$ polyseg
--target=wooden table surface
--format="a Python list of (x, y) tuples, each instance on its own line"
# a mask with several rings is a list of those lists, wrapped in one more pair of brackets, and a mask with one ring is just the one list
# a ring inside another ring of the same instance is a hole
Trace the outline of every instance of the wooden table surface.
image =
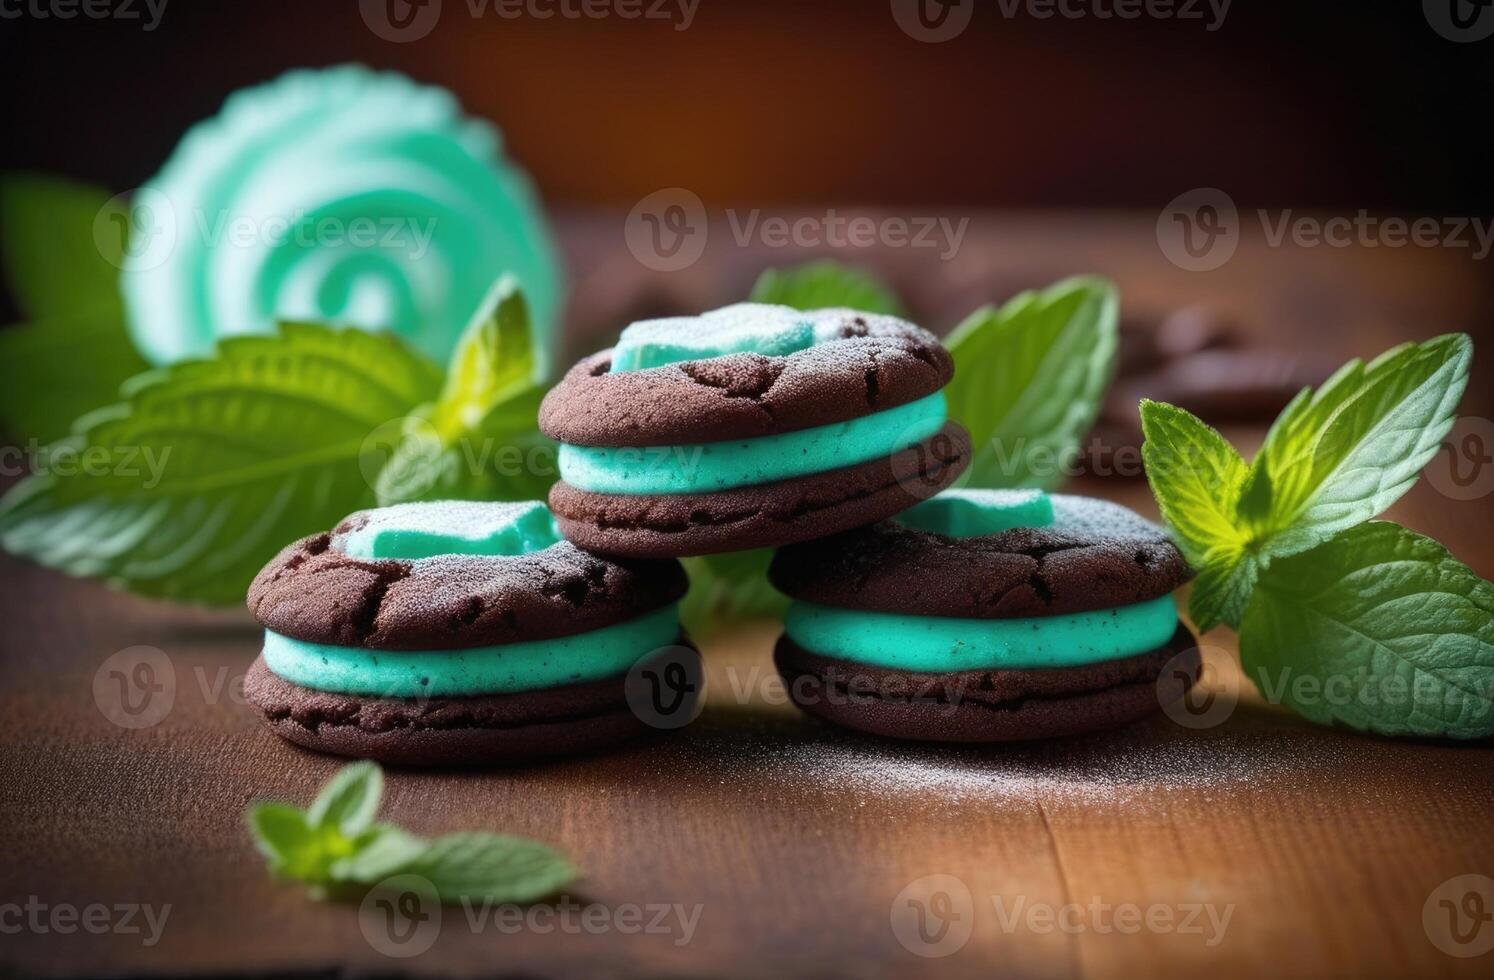
[[(1219, 725), (1192, 728), (1163, 715), (1111, 734), (996, 748), (932, 748), (852, 735), (798, 714), (771, 681), (772, 623), (731, 625), (705, 643), (711, 690), (703, 716), (686, 730), (616, 747), (608, 754), (520, 769), (472, 773), (390, 772), (384, 815), (420, 833), (479, 828), (528, 834), (563, 846), (583, 870), (572, 935), (547, 918), (518, 929), (448, 907), (429, 951), (401, 960), (367, 937), (358, 905), (316, 904), (294, 886), (269, 880), (244, 828), (243, 809), (254, 800), (306, 801), (341, 762), (293, 748), (262, 730), (235, 687), (258, 648), (248, 615), (153, 604), (0, 557), (0, 704), (6, 735), (0, 742), (0, 968), (26, 973), (549, 975), (1176, 976), (1487, 975), (1493, 958), (1455, 958), (1433, 892), (1456, 875), (1494, 875), (1494, 748), (1392, 741), (1314, 727), (1262, 701), (1223, 659), (1209, 686), (1240, 699)], [(1392, 341), (1457, 327), (1488, 331), (1487, 276), (1463, 258), (1429, 250), (1286, 251), (1247, 241), (1223, 271), (1196, 276), (1174, 269), (1158, 256), (1148, 215), (1096, 219), (1030, 215), (983, 217), (969, 258), (899, 275), (917, 312), (942, 329), (972, 303), (1078, 270), (1114, 275), (1133, 306), (1167, 308), (1206, 299), (1239, 314), (1250, 331), (1339, 354), (1373, 354)], [(728, 299), (762, 265), (794, 258), (718, 247), (680, 279), (606, 271), (624, 259), (597, 242), (608, 218), (565, 222), (577, 283), (577, 340), (606, 329), (610, 310)], [(140, 644), (164, 651), (176, 683), (171, 711), (154, 726), (127, 730), (107, 720), (95, 696), (95, 676), (110, 654)], [(1441, 539), (1485, 576), (1494, 574), (1489, 499), (1452, 502), (1424, 481), (1392, 515)], [(93, 904), (171, 906), (161, 932), (94, 934), (48, 915)], [(1078, 485), (1154, 514), (1144, 483), (1111, 479)], [(1489, 416), (1482, 381), (1464, 409)], [(1221, 630), (1205, 639), (1229, 656), (1232, 636)]]

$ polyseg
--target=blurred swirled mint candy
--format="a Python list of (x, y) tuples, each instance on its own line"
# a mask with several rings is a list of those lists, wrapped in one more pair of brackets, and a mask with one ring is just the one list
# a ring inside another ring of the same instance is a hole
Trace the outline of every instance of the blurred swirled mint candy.
[(160, 364), (208, 352), (218, 337), (269, 332), (275, 320), (313, 320), (395, 331), (423, 353), (443, 364), (490, 286), (504, 272), (516, 275), (531, 307), (539, 366), (547, 371), (550, 332), (560, 305), (560, 277), (553, 242), (527, 175), (505, 161), (496, 129), (465, 116), (450, 92), (352, 64), (323, 70), (299, 70), (231, 96), (218, 116), (189, 130), (161, 172), (134, 195), (139, 204), (131, 245), (143, 230), (162, 236), (163, 249), (144, 242), (122, 258), (122, 286), (135, 342), (149, 359)]

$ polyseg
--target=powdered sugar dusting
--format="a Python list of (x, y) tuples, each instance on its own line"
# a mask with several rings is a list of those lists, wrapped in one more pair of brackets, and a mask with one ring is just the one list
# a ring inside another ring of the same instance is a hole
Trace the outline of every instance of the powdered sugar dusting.
[(728, 778), (771, 779), (806, 787), (821, 787), (826, 794), (903, 799), (918, 807), (940, 807), (970, 803), (1113, 805), (1185, 795), (1194, 799), (1214, 788), (1222, 792), (1283, 792), (1305, 778), (1337, 777), (1352, 772), (1373, 772), (1375, 755), (1360, 737), (1315, 734), (1313, 738), (1292, 727), (1186, 732), (1161, 719), (1112, 732), (1043, 742), (987, 746), (945, 746), (867, 738), (817, 727), (786, 739), (765, 731), (747, 739), (739, 732), (712, 751)]

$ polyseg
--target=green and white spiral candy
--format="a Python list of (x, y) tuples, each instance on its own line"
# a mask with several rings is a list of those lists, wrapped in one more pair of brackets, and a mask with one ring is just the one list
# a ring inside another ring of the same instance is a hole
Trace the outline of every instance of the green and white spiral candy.
[(147, 358), (159, 364), (207, 353), (219, 337), (269, 332), (276, 320), (318, 320), (395, 331), (426, 355), (442, 362), (497, 277), (511, 272), (519, 279), (533, 313), (537, 359), (548, 369), (548, 337), (558, 312), (561, 286), (554, 245), (527, 175), (505, 161), (496, 129), (464, 115), (450, 92), (351, 64), (324, 70), (300, 70), (231, 96), (218, 116), (189, 130), (161, 172), (133, 196), (131, 249), (121, 279), (134, 339)]

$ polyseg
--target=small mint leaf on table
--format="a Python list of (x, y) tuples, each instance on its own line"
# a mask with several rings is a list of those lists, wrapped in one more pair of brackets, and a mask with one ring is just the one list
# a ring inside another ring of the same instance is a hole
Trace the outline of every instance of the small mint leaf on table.
[(0, 544), (8, 551), (72, 574), (98, 576), (143, 595), (224, 604), (239, 604), (252, 577), (284, 544), (333, 525), (350, 511), (373, 503), (370, 479), (360, 464), (374, 430), (436, 396), (442, 373), (393, 336), (307, 324), (283, 324), (276, 335), (222, 340), (213, 359), (185, 361), (138, 376), (125, 386), (122, 401), (79, 420), (77, 434), (49, 448), (53, 466), (22, 481), (0, 500)]
[(305, 812), (293, 806), (279, 803), (265, 803), (252, 807), (248, 816), (248, 823), (256, 846), (266, 858), (271, 871), (277, 875), (307, 881), (321, 881), (326, 871), (318, 842), (319, 835), (307, 819)]
[(325, 786), (307, 811), (307, 819), (314, 828), (334, 828), (346, 836), (355, 837), (371, 827), (380, 802), (383, 790), (383, 773), (377, 765), (367, 760), (345, 766)]
[(576, 879), (576, 871), (564, 855), (542, 843), (520, 837), (478, 832), (463, 832), (446, 835), (430, 842), (425, 851), (401, 871), (420, 875), (430, 880), (444, 901), (463, 899), (501, 903), (520, 903), (534, 901), (554, 894)]
[(149, 368), (129, 337), (118, 286), (119, 270), (104, 257), (94, 229), (100, 221), (112, 234), (115, 227), (105, 210), (110, 198), (108, 191), (61, 179), (10, 173), (0, 178), (0, 239), (5, 277), (30, 323), (0, 327), (0, 425), (12, 436), (49, 442), (69, 434), (74, 419), (117, 400), (124, 380)]
[(1269, 700), (1283, 702), (1311, 720), (1389, 735), (1470, 739), (1494, 736), (1494, 586), (1479, 577), (1436, 542), (1392, 523), (1374, 522), (1353, 527), (1311, 550), (1273, 561), (1262, 575), (1239, 631), (1244, 669)]
[(822, 259), (787, 268), (768, 268), (760, 275), (749, 296), (751, 302), (775, 304), (803, 310), (843, 307), (874, 313), (899, 315), (901, 308), (896, 294), (869, 272), (828, 259)]
[(440, 397), (412, 413), (376, 483), (377, 500), (384, 505), (415, 500), (452, 499), (497, 500), (544, 499), (553, 480), (554, 446), (537, 429), (538, 409), (546, 388), (538, 376), (528, 306), (513, 277), (506, 276), (495, 285), (455, 349)]
[(383, 786), (382, 772), (374, 762), (357, 762), (344, 767), (328, 782), (307, 812), (282, 802), (252, 805), (246, 814), (252, 838), (274, 874), (308, 883), (315, 898), (350, 895), (350, 889), (377, 885), (386, 878), (401, 874), (417, 874), (431, 881), (442, 901), (529, 902), (552, 895), (577, 878), (576, 869), (562, 853), (540, 842), (521, 837), (481, 832), (459, 832), (426, 841), (394, 825), (373, 823)]
[(1139, 408), (1144, 436), (1143, 455), (1147, 477), (1162, 514), (1185, 557), (1199, 573), (1190, 598), (1190, 614), (1201, 633), (1222, 622), (1238, 625), (1257, 569), (1248, 549), (1248, 539), (1234, 518), (1248, 469), (1237, 451), (1217, 431), (1181, 408), (1144, 399)]
[(999, 308), (988, 306), (974, 312), (945, 340), (957, 366), (954, 379), (945, 389), (950, 416), (969, 430), (975, 451), (967, 477), (972, 486), (996, 488), (1054, 488), (1064, 479), (1064, 469), (1093, 425), (1114, 372), (1118, 335), (1118, 297), (1113, 283), (1094, 277), (1077, 277), (1057, 283), (1043, 290), (1019, 294)]
[(332, 880), (347, 884), (373, 885), (390, 876), (401, 873), (424, 854), (429, 846), (428, 842), (392, 825), (383, 824), (374, 826), (360, 835), (354, 844), (353, 852), (332, 862), (329, 869)]

